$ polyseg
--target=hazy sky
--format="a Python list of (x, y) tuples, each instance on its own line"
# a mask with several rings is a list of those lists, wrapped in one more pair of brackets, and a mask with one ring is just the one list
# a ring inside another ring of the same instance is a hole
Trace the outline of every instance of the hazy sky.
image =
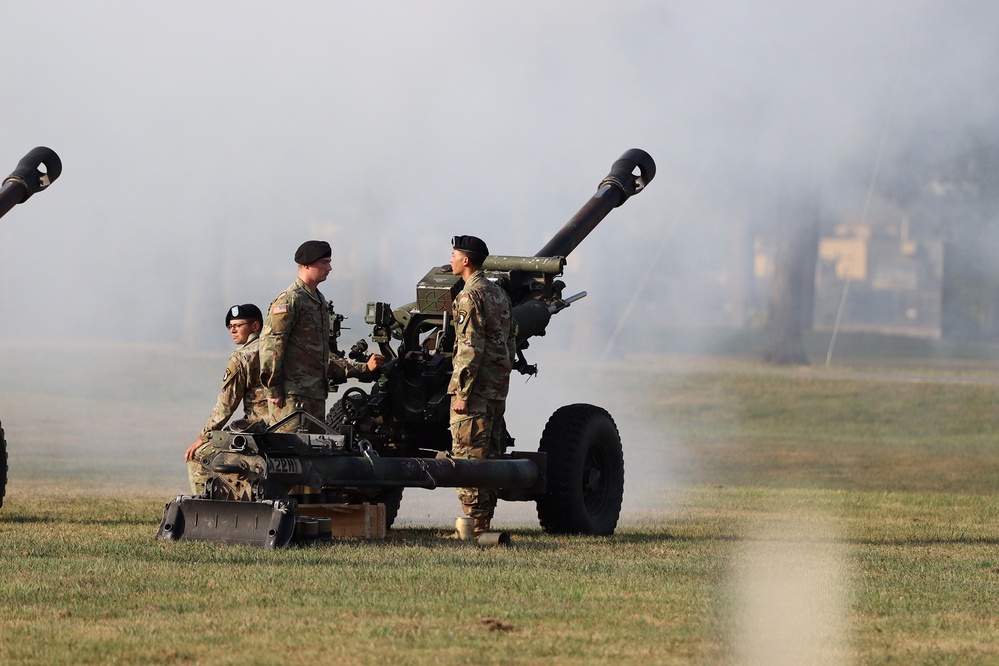
[(165, 342), (224, 349), (230, 341), (221, 326), (225, 306), (250, 301), (263, 306), (294, 279), (293, 251), (304, 239), (325, 238), (334, 244), (334, 274), (323, 290), (350, 319), (352, 339), (363, 334), (362, 307), (367, 300), (412, 301), (415, 283), (431, 265), (445, 263), (453, 233), (480, 234), (498, 254), (533, 254), (589, 198), (615, 158), (630, 147), (644, 148), (658, 161), (658, 176), (649, 189), (613, 213), (572, 256), (566, 278), (570, 294), (586, 288), (592, 296), (571, 309), (577, 337), (597, 344), (622, 313), (649, 261), (660, 258), (677, 291), (662, 307), (697, 295), (682, 279), (686, 270), (716, 259), (710, 250), (732, 219), (760, 209), (779, 190), (821, 181), (843, 214), (860, 209), (879, 145), (887, 137), (886, 162), (915, 127), (979, 125), (995, 116), (999, 4), (984, 1), (688, 2), (626, 0), (614, 3), (332, 2), (21, 2), (5, 7), (0, 45), (0, 167), (6, 174), (31, 147), (47, 144), (61, 155), (65, 170), (57, 184), (0, 220), (0, 303), (6, 322), (0, 337)]

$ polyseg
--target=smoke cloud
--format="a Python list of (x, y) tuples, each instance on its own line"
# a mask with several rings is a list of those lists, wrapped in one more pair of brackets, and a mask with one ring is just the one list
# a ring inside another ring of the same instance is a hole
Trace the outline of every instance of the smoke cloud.
[[(414, 284), (430, 265), (443, 262), (453, 233), (481, 234), (499, 254), (533, 254), (590, 195), (612, 161), (628, 147), (642, 147), (657, 159), (659, 177), (648, 190), (616, 212), (571, 256), (567, 282), (591, 292), (586, 315), (556, 335), (580, 350), (601, 350), (651, 261), (658, 263), (634, 316), (654, 311), (659, 321), (696, 323), (725, 296), (733, 252), (725, 241), (740, 223), (766, 229), (773, 199), (796, 188), (821, 184), (827, 207), (843, 215), (860, 209), (879, 144), (887, 136), (886, 171), (915, 132), (984, 125), (995, 116), (995, 30), (999, 9), (989, 2), (834, 2), (812, 7), (785, 1), (694, 4), (632, 1), (582, 10), (570, 2), (514, 3), (490, 9), (458, 2), (344, 7), (306, 1), (278, 14), (267, 3), (173, 3), (169, 7), (118, 2), (19, 4), (6, 8), (0, 152), (11, 166), (34, 145), (52, 146), (64, 159), (64, 176), (53, 188), (12, 211), (0, 224), (0, 305), (12, 321), (0, 334), (7, 339), (66, 339), (66, 321), (77, 339), (181, 344), (196, 349), (224, 349), (228, 341), (216, 325), (226, 305), (249, 301), (265, 304), (293, 279), (293, 249), (306, 238), (323, 237), (335, 243), (335, 274), (326, 291), (356, 324), (366, 300), (411, 301)], [(641, 332), (627, 331), (619, 346), (648, 345)]]

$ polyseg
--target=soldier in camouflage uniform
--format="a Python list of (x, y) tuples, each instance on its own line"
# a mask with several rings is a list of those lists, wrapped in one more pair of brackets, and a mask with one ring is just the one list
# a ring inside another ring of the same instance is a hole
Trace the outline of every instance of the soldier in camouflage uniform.
[(259, 380), (260, 368), (258, 351), (259, 337), (263, 317), (258, 307), (252, 304), (232, 306), (226, 313), (225, 323), (231, 334), (234, 343), (240, 345), (229, 358), (217, 403), (198, 439), (190, 445), (184, 456), (187, 462), (192, 493), (203, 494), (208, 474), (200, 462), (208, 452), (208, 442), (212, 431), (221, 429), (242, 403), (244, 410), (244, 419), (249, 422), (265, 420), (268, 415), (267, 401)]
[[(296, 252), (295, 260), (298, 265), (298, 279), (272, 302), (264, 322), (260, 345), (261, 382), (270, 408), (269, 423), (274, 424), (295, 411), (302, 410), (323, 422), (326, 414), (325, 405), (330, 378), (342, 384), (349, 376), (371, 381), (372, 373), (385, 362), (381, 355), (372, 355), (366, 364), (330, 356), (330, 304), (317, 288), (330, 274), (332, 250), (328, 242), (313, 240), (303, 243)], [(292, 421), (282, 427), (282, 431), (309, 430), (310, 424)]]
[[(470, 236), (455, 236), (450, 265), (454, 274), (461, 276), (465, 284), (452, 305), (452, 310), (456, 336), (452, 362), (453, 369), (448, 389), (451, 399), (450, 426), (452, 437), (452, 456), (462, 459), (485, 459), (501, 453), (504, 430), (503, 418), (510, 374), (516, 351), (510, 301), (503, 289), (487, 279), (480, 267), (489, 253), (486, 244), (480, 239)], [(497, 500), (495, 490), (483, 488), (457, 488), (464, 513), (473, 519), (473, 530), (475, 537), (488, 531)]]

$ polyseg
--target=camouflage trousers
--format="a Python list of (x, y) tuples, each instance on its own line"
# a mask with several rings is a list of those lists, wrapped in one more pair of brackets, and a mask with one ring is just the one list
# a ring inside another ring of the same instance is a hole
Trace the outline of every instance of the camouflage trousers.
[(196, 449), (194, 460), (187, 462), (190, 486), (192, 494), (197, 495), (202, 495), (205, 491), (205, 484), (210, 472), (201, 462), (204, 457), (212, 450), (209, 442), (206, 442)]
[[(452, 436), (452, 456), (457, 459), (485, 459), (497, 456), (501, 452), (504, 429), (503, 415), (505, 410), (505, 400), (490, 400), (473, 396), (468, 400), (466, 413), (458, 414), (452, 409), (450, 413), (450, 428)], [(473, 518), (492, 518), (497, 502), (496, 489), (478, 488), (458, 488), (457, 493), (465, 514)]]
[[(268, 425), (272, 425), (296, 411), (304, 411), (317, 419), (321, 422), (325, 422), (326, 412), (325, 399), (317, 399), (295, 395), (287, 395), (284, 407), (278, 408), (273, 403), (269, 403), (269, 412)], [(299, 417), (290, 421), (275, 432), (322, 432), (316, 425), (307, 419)]]

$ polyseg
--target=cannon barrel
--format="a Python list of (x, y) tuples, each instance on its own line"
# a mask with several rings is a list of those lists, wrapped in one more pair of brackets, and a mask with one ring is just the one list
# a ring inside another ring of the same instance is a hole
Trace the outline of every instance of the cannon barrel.
[(535, 256), (540, 257), (567, 257), (604, 218), (612, 209), (621, 205), (631, 196), (641, 191), (654, 178), (656, 169), (654, 161), (650, 155), (641, 149), (629, 149), (614, 163), (609, 173), (600, 183), (597, 191), (591, 198), (551, 239)]
[(30, 151), (22, 158), (13, 172), (5, 179), (0, 187), (0, 218), (17, 204), (24, 202), (34, 194), (46, 188), (60, 176), (62, 168), (61, 160), (55, 152), (45, 147), (37, 147)]

